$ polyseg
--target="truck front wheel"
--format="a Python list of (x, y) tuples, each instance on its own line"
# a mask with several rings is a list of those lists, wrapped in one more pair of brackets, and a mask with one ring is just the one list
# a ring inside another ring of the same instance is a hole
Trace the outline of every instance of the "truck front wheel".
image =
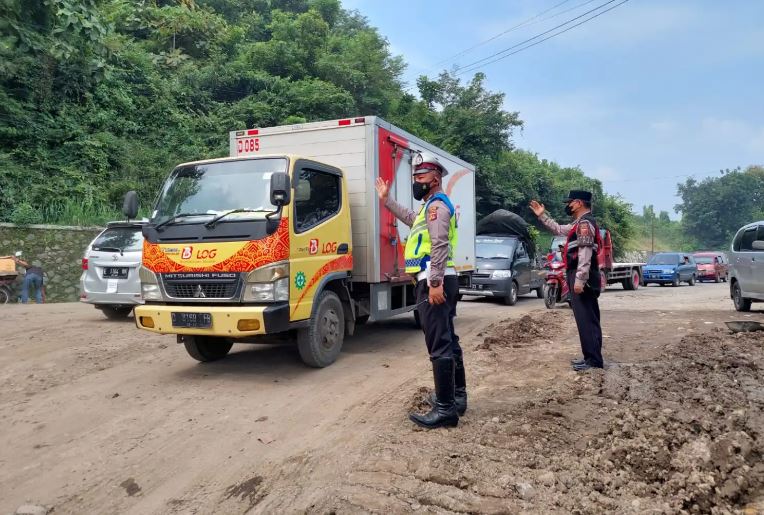
[(308, 326), (298, 330), (298, 347), (301, 358), (306, 365), (316, 368), (322, 368), (332, 364), (337, 358), (341, 350), (344, 338), (344, 314), (341, 302), (337, 295), (330, 291), (324, 291), (319, 297), (316, 308)]
[(191, 357), (201, 362), (207, 362), (219, 360), (225, 357), (229, 352), (232, 347), (233, 343), (225, 338), (193, 335), (183, 335), (183, 342), (186, 350)]

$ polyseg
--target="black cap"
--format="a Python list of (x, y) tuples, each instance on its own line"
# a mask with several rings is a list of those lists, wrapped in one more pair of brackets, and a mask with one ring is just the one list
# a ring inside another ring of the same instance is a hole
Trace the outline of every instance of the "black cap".
[(581, 200), (585, 202), (591, 202), (592, 197), (592, 193), (587, 191), (581, 190), (571, 190), (566, 201), (566, 202), (574, 200)]

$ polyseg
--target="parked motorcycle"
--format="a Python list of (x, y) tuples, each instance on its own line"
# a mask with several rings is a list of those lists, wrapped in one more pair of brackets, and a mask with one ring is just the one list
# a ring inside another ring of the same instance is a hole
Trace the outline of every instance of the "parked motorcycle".
[(567, 280), (565, 267), (563, 262), (549, 259), (548, 264), (549, 270), (546, 275), (545, 280), (545, 284), (543, 290), (543, 295), (545, 306), (549, 309), (553, 309), (556, 304), (564, 300), (570, 305), (571, 304)]

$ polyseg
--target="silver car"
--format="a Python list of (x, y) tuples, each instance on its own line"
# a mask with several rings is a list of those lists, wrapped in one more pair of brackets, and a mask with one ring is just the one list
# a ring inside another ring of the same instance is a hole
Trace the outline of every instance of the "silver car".
[(746, 225), (739, 230), (733, 240), (729, 256), (730, 266), (729, 278), (730, 282), (730, 292), (735, 308), (739, 311), (749, 311), (753, 302), (764, 302), (764, 220)]
[(82, 274), (80, 280), (80, 301), (93, 304), (110, 319), (123, 319), (129, 316), (134, 305), (142, 304), (139, 268), (141, 263), (143, 239), (142, 228), (145, 222), (112, 222), (87, 247), (82, 262)]

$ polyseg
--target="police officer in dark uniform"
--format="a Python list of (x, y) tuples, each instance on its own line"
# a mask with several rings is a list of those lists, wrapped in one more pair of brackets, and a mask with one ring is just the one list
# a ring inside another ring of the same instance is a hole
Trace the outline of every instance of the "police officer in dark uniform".
[(436, 155), (425, 151), (414, 157), (413, 186), (413, 197), (425, 202), (418, 212), (408, 209), (389, 197), (389, 182), (377, 178), (376, 187), (379, 197), (396, 217), (411, 228), (405, 249), (406, 272), (416, 278), (416, 300), (426, 344), (432, 365), (435, 385), (435, 396), (431, 400), (432, 410), (425, 415), (411, 414), (410, 419), (423, 428), (453, 427), (458, 424), (459, 415), (466, 411), (467, 398), (465, 374), (459, 338), (455, 334), (453, 322), (458, 294), (458, 278), (454, 267), (453, 256), (457, 241), (455, 208), (442, 189), (442, 179), (448, 172)]
[(568, 285), (572, 295), (572, 304), (584, 358), (571, 361), (575, 371), (583, 371), (593, 368), (603, 368), (604, 364), (601, 352), (602, 338), (598, 300), (601, 289), (601, 276), (597, 254), (602, 245), (602, 240), (597, 223), (591, 212), (592, 193), (587, 191), (571, 190), (566, 201), (565, 213), (574, 218), (574, 223), (567, 225), (560, 225), (547, 214), (543, 205), (534, 200), (530, 202), (530, 207), (545, 227), (558, 236), (567, 236), (563, 256), (566, 266)]

